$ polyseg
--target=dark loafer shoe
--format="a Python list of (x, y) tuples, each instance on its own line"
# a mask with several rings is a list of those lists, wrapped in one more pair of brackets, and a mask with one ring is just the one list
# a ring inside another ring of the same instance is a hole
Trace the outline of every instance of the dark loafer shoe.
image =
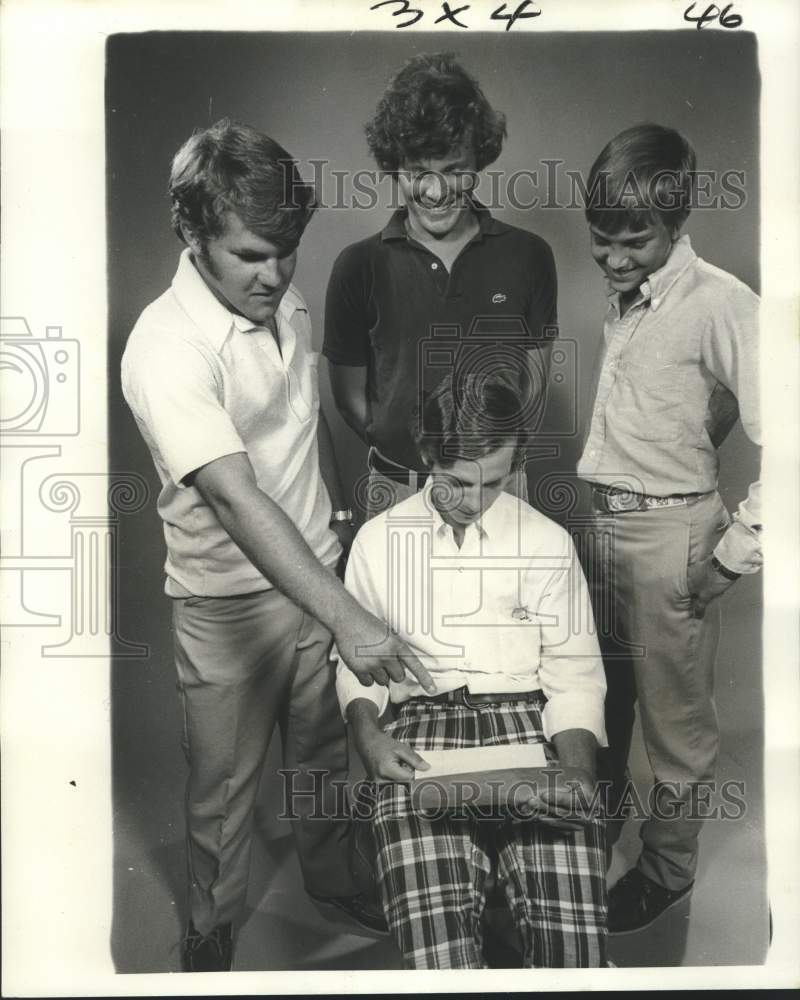
[(361, 893), (352, 896), (334, 897), (321, 897), (308, 892), (309, 897), (318, 903), (332, 906), (344, 913), (365, 929), (378, 934), (388, 934), (388, 927), (382, 911), (372, 903)]
[(636, 867), (626, 872), (609, 891), (608, 928), (610, 934), (623, 934), (641, 929), (652, 923), (665, 911), (673, 906), (690, 893), (693, 887), (693, 882), (678, 890), (668, 890), (642, 874)]
[(232, 964), (233, 943), (232, 938), (232, 925), (228, 923), (217, 926), (207, 935), (200, 934), (190, 920), (183, 943), (182, 956), (182, 971), (187, 972), (203, 972), (230, 971)]

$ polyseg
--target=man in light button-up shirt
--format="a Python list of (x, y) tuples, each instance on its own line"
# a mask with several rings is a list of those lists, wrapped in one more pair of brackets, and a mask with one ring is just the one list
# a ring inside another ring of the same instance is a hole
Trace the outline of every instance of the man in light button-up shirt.
[[(495, 872), (523, 941), (523, 966), (601, 966), (605, 964), (605, 848), (603, 820), (591, 814), (568, 832), (554, 825), (574, 806), (564, 779), (568, 771), (590, 801), (595, 790), (595, 751), (606, 743), (603, 716), (605, 680), (585, 581), (568, 533), (504, 489), (523, 450), (519, 440), (509, 436), (509, 415), (521, 412), (516, 392), (496, 376), (485, 381), (476, 393), (465, 387), (454, 393), (450, 375), (429, 395), (416, 436), (432, 474), (424, 490), (366, 523), (354, 540), (345, 583), (356, 598), (411, 644), (435, 680), (438, 694), (432, 699), (412, 677), (385, 687), (363, 688), (343, 664), (336, 670), (339, 700), (369, 777), (380, 782), (372, 825), (377, 843), (376, 875), (387, 920), (408, 968), (475, 968), (485, 965), (481, 920), (489, 874)], [(431, 818), (414, 810), (406, 784), (417, 770), (424, 775), (426, 750), (490, 747), (542, 743), (549, 758), (556, 756), (562, 769), (555, 787), (539, 791), (544, 816), (516, 822), (447, 815)], [(384, 728), (378, 720), (391, 701), (398, 715)]]
[(743, 573), (756, 572), (761, 564), (760, 483), (754, 483), (731, 520), (717, 492), (718, 447), (739, 415), (748, 438), (760, 445), (758, 297), (737, 278), (699, 258), (681, 229), (691, 207), (694, 151), (679, 133), (653, 124), (628, 129), (609, 142), (591, 169), (588, 188), (595, 193), (587, 207), (592, 254), (607, 278), (609, 301), (591, 421), (577, 473), (592, 484), (596, 511), (593, 552), (603, 554), (589, 574), (598, 601), (612, 613), (607, 620), (598, 613), (608, 680), (607, 712), (610, 775), (622, 795), (637, 695), (645, 743), (658, 788), (660, 808), (641, 827), (642, 851), (637, 865), (612, 888), (609, 899), (609, 930), (626, 933), (647, 925), (691, 890), (697, 863), (699, 818), (692, 815), (692, 788), (714, 779), (719, 737), (713, 694), (713, 670), (719, 630), (718, 597)]

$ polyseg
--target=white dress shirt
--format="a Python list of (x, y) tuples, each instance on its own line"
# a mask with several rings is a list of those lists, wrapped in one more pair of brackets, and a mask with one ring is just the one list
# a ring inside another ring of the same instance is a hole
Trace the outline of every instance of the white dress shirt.
[[(519, 499), (503, 492), (476, 524), (468, 525), (460, 549), (451, 530), (431, 504), (430, 483), (424, 490), (366, 523), (356, 536), (347, 565), (346, 586), (356, 599), (411, 645), (433, 677), (439, 694), (464, 686), (473, 694), (542, 691), (548, 700), (543, 717), (546, 738), (566, 729), (581, 728), (592, 731), (601, 745), (607, 745), (604, 727), (605, 679), (587, 587), (569, 535), (566, 531)], [(395, 704), (426, 693), (410, 673), (402, 682), (365, 687), (340, 660), (337, 670), (337, 692), (344, 715), (350, 701), (363, 697), (375, 702), (381, 715), (391, 699)]]

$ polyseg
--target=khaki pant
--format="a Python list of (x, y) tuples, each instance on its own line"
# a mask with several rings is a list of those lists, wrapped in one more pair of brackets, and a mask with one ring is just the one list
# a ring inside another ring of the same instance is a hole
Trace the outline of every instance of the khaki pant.
[(701, 820), (692, 817), (692, 784), (714, 780), (719, 742), (718, 722), (713, 694), (715, 658), (719, 634), (719, 604), (709, 604), (702, 618), (696, 616), (688, 585), (689, 568), (709, 555), (731, 520), (717, 492), (690, 499), (687, 505), (613, 514), (596, 514), (588, 540), (584, 539), (585, 562), (607, 675), (606, 724), (610, 748), (605, 754), (606, 775), (620, 791), (623, 786), (637, 697), (646, 752), (658, 787), (658, 807), (641, 826), (642, 851), (638, 866), (644, 874), (668, 889), (680, 889), (695, 878)]
[[(175, 599), (173, 611), (176, 665), (184, 712), (184, 748), (189, 766), (186, 794), (187, 842), (190, 914), (198, 931), (206, 934), (216, 925), (234, 920), (243, 908), (247, 889), (253, 814), (263, 764), (276, 722), (280, 729), (284, 768), (298, 771), (292, 786), (299, 790), (314, 790), (314, 795), (296, 796), (289, 805), (299, 817), (314, 810), (334, 817), (337, 805), (331, 779), (347, 779), (347, 744), (334, 687), (334, 668), (328, 661), (331, 633), (274, 589), (240, 597)], [(347, 822), (306, 816), (293, 820), (293, 829), (306, 889), (320, 896), (350, 895), (356, 891), (347, 869)], [(316, 777), (307, 773), (316, 768), (325, 773)]]

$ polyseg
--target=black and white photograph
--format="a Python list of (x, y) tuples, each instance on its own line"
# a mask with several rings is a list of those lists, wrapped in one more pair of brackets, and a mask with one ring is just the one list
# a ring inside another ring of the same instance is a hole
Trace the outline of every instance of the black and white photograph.
[(798, 838), (798, 254), (797, 11), (791, 3), (368, 3), (166, 4), (156, 12), (120, 4), (17, 3), (3, 11), (4, 152), (2, 313), (3, 605), (3, 993), (8, 996), (442, 992), (798, 986)]

